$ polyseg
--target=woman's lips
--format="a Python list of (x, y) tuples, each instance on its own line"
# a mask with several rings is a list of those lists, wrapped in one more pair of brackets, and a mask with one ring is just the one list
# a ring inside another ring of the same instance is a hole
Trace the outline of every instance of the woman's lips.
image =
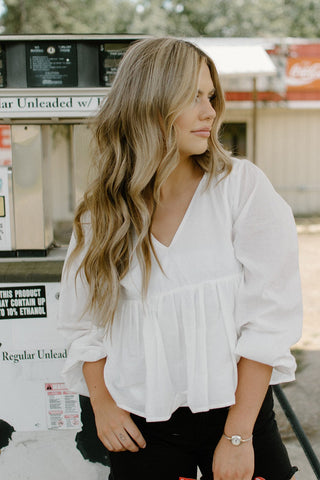
[(200, 129), (198, 130), (192, 131), (193, 134), (204, 138), (208, 138), (210, 135), (210, 130), (204, 129)]

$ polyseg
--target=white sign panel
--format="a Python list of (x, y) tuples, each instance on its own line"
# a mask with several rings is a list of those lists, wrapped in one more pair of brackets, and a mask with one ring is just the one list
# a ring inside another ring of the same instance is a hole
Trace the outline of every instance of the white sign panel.
[(1, 419), (13, 426), (16, 431), (29, 431), (53, 429), (74, 429), (80, 427), (80, 409), (78, 395), (68, 391), (64, 384), (61, 375), (61, 370), (67, 356), (67, 352), (64, 340), (57, 331), (56, 321), (60, 283), (32, 284), (1, 284), (0, 286), (0, 360), (1, 384), (2, 390), (6, 394), (0, 396), (0, 405)]
[(98, 110), (103, 101), (104, 96), (99, 95), (77, 96), (73, 95), (67, 96), (57, 96), (28, 96), (0, 97), (0, 116), (3, 117), (13, 118), (46, 117), (86, 117), (95, 114)]

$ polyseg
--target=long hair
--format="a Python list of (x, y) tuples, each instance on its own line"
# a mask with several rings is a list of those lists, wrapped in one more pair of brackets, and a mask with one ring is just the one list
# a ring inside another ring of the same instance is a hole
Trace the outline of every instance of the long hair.
[(205, 53), (189, 42), (173, 38), (148, 38), (139, 41), (130, 46), (120, 64), (116, 77), (108, 95), (94, 122), (95, 159), (97, 171), (96, 178), (88, 189), (75, 214), (74, 227), (77, 244), (70, 258), (70, 262), (84, 248), (84, 218), (89, 218), (92, 234), (89, 245), (78, 271), (85, 275), (90, 291), (88, 308), (92, 311), (95, 324), (109, 328), (112, 324), (119, 299), (121, 279), (128, 273), (133, 252), (137, 255), (142, 272), (143, 284), (142, 294), (146, 294), (150, 277), (152, 253), (156, 256), (153, 247), (150, 232), (153, 214), (160, 197), (160, 188), (179, 163), (175, 121), (184, 108), (192, 103), (196, 95), (199, 71), (203, 60), (208, 65), (216, 92), (212, 105), (217, 113), (208, 143), (208, 149), (204, 154), (192, 156), (194, 160), (210, 178), (222, 172), (226, 175), (231, 171), (230, 157), (219, 142), (218, 135), (225, 106), (223, 93), (214, 63)]

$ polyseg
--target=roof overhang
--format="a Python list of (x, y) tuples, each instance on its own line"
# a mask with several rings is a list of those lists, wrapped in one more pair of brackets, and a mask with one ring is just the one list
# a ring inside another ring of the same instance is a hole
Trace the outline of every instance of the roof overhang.
[(262, 77), (275, 75), (277, 72), (276, 68), (270, 57), (262, 46), (258, 45), (241, 45), (237, 46), (217, 45), (214, 44), (214, 39), (206, 38), (189, 38), (188, 40), (196, 45), (211, 57), (215, 64), (218, 72), (221, 77)]

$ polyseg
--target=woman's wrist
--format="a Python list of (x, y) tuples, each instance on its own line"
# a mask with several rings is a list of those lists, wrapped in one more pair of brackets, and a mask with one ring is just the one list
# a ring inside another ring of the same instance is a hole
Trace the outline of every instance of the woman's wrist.
[(105, 405), (106, 403), (110, 403), (114, 402), (113, 398), (110, 393), (105, 384), (104, 379), (100, 382), (95, 384), (96, 385), (91, 385), (91, 388), (89, 389), (90, 401), (93, 408), (93, 409), (97, 408), (101, 405)]
[(244, 438), (240, 435), (237, 434), (229, 436), (224, 433), (223, 432), (223, 436), (226, 440), (230, 441), (233, 446), (240, 446), (241, 444), (245, 444), (251, 442), (253, 435), (250, 436), (246, 438)]
[(235, 397), (236, 401), (234, 405), (230, 406), (227, 419), (225, 425), (225, 433), (229, 438), (234, 435), (238, 435), (242, 438), (248, 438), (252, 435), (255, 423), (268, 388), (272, 371), (272, 367), (268, 365), (262, 364), (242, 357), (238, 363), (238, 384)]
[(83, 371), (84, 377), (86, 381), (89, 393), (90, 401), (93, 409), (99, 408), (100, 405), (104, 405), (109, 402), (113, 402), (113, 399), (110, 394), (105, 384), (104, 377), (104, 367), (106, 359), (102, 359), (96, 362), (85, 362), (83, 366)]
[(234, 405), (229, 408), (229, 413), (225, 425), (224, 434), (230, 437), (233, 435), (239, 435), (243, 438), (248, 438), (252, 435), (255, 422), (255, 418), (250, 418), (247, 411), (241, 409), (236, 405)]

